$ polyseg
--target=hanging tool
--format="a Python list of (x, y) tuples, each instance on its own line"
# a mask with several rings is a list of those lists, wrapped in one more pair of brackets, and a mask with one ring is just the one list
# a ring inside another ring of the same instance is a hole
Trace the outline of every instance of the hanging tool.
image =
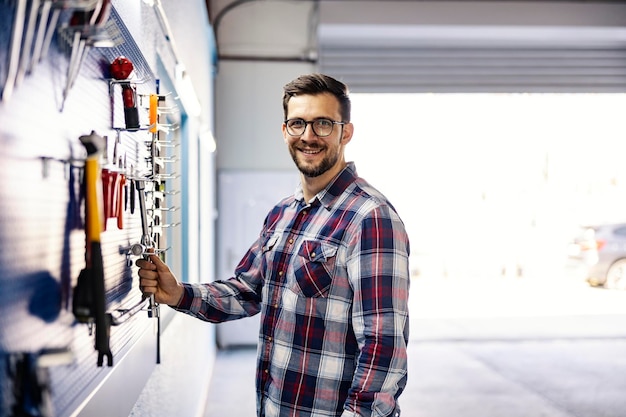
[(16, 85), (20, 85), (29, 67), (32, 56), (31, 54), (35, 32), (36, 31), (37, 19), (39, 12), (40, 0), (30, 0), (30, 8), (26, 25), (22, 47), (19, 67), (15, 83)]
[(57, 25), (62, 9), (59, 7), (54, 7), (51, 14), (50, 20), (47, 25), (42, 45), (39, 60), (43, 59), (47, 57), (52, 39), (53, 36), (57, 27)]
[(124, 170), (119, 172), (118, 171), (119, 178), (117, 196), (117, 206), (116, 210), (117, 224), (118, 229), (123, 229), (123, 219), (125, 210), (125, 206), (127, 199), (126, 192), (127, 194), (127, 184), (125, 169), (125, 163), (123, 167), (122, 157), (120, 155), (118, 162), (118, 168)]
[(123, 162), (124, 182), (123, 180), (124, 186), (124, 206), (123, 210), (124, 212), (128, 210), (129, 194), (129, 184), (128, 186), (129, 181), (127, 179), (128, 174), (127, 167), (127, 157), (125, 152)]
[(123, 220), (123, 197), (125, 178), (122, 173), (112, 169), (102, 169), (103, 194), (104, 206), (104, 231), (107, 231), (107, 220), (110, 218), (117, 218), (117, 227), (122, 230)]
[[(130, 183), (130, 190), (129, 194), (130, 210), (131, 214), (134, 214), (135, 210), (135, 200), (136, 196), (135, 189), (135, 180), (131, 180)], [(131, 163), (131, 177), (133, 177), (135, 173), (134, 167)]]
[[(31, 73), (40, 59), (44, 44), (45, 36), (47, 29), (48, 21), (52, 5), (52, 0), (45, 0), (41, 5), (39, 19), (34, 40), (33, 50), (27, 73)], [(56, 20), (54, 23), (56, 27)]]
[[(78, 65), (78, 69), (81, 68), (87, 56), (89, 51), (92, 47), (107, 48), (115, 46), (115, 41), (108, 32), (105, 27), (110, 15), (111, 4), (110, 0), (98, 0), (93, 10), (88, 13), (89, 20), (87, 25), (83, 30), (83, 43), (82, 48), (79, 48), (80, 52)], [(76, 78), (78, 71), (74, 73), (74, 79)], [(73, 85), (74, 80), (71, 81)]]
[(105, 168), (101, 170), (102, 181), (102, 185), (103, 209), (103, 231), (107, 231), (107, 220), (113, 216), (113, 212), (112, 207), (114, 204), (114, 195), (116, 187), (116, 174), (115, 172)]
[(7, 74), (2, 93), (2, 101), (8, 101), (14, 89), (19, 68), (22, 41), (25, 19), (27, 0), (18, 0), (16, 4), (11, 33), (11, 42), (9, 52), (9, 57), (8, 61)]
[(148, 300), (147, 298), (142, 298), (141, 300), (129, 308), (125, 309), (118, 309), (113, 313), (108, 313), (111, 320), (111, 323), (114, 327), (125, 323), (132, 317), (141, 311), (143, 311), (146, 304), (147, 304)]
[(101, 367), (106, 356), (108, 366), (113, 366), (113, 359), (109, 344), (111, 316), (106, 313), (106, 296), (104, 278), (104, 269), (101, 248), (101, 233), (103, 226), (102, 215), (100, 159), (106, 144), (105, 139), (92, 131), (90, 135), (81, 136), (80, 141), (86, 149), (88, 155), (85, 164), (84, 180), (85, 186), (85, 203), (86, 265), (79, 275), (77, 284), (74, 290), (73, 307), (73, 312), (78, 322), (89, 324), (90, 330), (95, 324), (95, 348), (98, 352), (97, 366)]
[(151, 94), (149, 100), (149, 121), (150, 127), (149, 129), (150, 133), (156, 134), (158, 130), (158, 108), (159, 96), (156, 94)]
[[(137, 106), (136, 87), (130, 82), (119, 82), (122, 89), (122, 98), (124, 110), (125, 125), (127, 130), (136, 130), (140, 128), (139, 115)], [(110, 63), (110, 71), (111, 75), (115, 80), (122, 81), (127, 80), (130, 76), (134, 69), (132, 62), (127, 58), (123, 56), (119, 56)]]
[(73, 360), (73, 356), (68, 348), (57, 348), (55, 349), (46, 349), (39, 352), (18, 352), (6, 354), (6, 364), (8, 380), (4, 388), (10, 387), (13, 395), (13, 402), (10, 417), (54, 417), (54, 411), (52, 405), (50, 367), (69, 364)]
[(80, 31), (76, 29), (72, 36), (72, 43), (69, 63), (68, 66), (67, 77), (62, 100), (61, 111), (63, 110), (65, 101), (73, 84), (78, 73), (79, 67), (80, 57), (83, 53), (82, 51), (84, 47), (84, 42), (81, 41), (82, 35)]
[(107, 231), (107, 220), (110, 218), (117, 218), (117, 225), (119, 229), (123, 229), (123, 197), (125, 178), (122, 168), (122, 160), (118, 150), (121, 146), (121, 140), (119, 131), (113, 148), (113, 154), (112, 163), (106, 168), (102, 168), (103, 195), (104, 205), (104, 230)]
[(33, 353), (13, 353), (7, 357), (8, 375), (12, 384), (14, 403), (11, 408), (11, 416), (24, 416), (53, 417), (53, 411), (51, 406), (50, 383), (50, 379), (47, 370), (38, 369), (37, 364), (37, 355)]
[(104, 38), (99, 33), (110, 16), (110, 0), (98, 0), (92, 10), (77, 10), (72, 14), (69, 24), (69, 29), (72, 33), (70, 59), (68, 66), (67, 78), (62, 100), (61, 110), (63, 110), (65, 101), (77, 77), (81, 67), (91, 47), (96, 45), (104, 47), (110, 47), (114, 45), (110, 39)]

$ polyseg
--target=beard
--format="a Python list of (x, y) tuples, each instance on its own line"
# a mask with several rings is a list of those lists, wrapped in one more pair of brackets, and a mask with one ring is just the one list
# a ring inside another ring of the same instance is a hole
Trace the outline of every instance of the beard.
[(303, 162), (298, 159), (298, 152), (295, 146), (290, 146), (289, 151), (294, 162), (297, 167), (301, 173), (305, 176), (310, 178), (314, 178), (319, 176), (325, 173), (333, 167), (335, 166), (339, 159), (339, 152), (336, 151), (328, 153), (318, 165), (307, 164)]

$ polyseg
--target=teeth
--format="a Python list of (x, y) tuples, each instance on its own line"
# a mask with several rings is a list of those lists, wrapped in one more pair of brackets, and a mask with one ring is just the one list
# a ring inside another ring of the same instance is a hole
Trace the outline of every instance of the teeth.
[(320, 150), (322, 149), (312, 150), (303, 150), (305, 149), (301, 150), (303, 153), (310, 154), (316, 154), (322, 151)]

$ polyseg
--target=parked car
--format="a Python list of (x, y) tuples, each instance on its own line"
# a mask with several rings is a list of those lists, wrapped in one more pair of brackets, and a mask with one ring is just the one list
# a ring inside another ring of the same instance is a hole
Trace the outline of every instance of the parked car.
[(584, 278), (591, 286), (602, 286), (613, 289), (626, 289), (626, 223), (618, 223), (582, 227), (579, 233), (568, 246), (568, 259), (584, 268)]

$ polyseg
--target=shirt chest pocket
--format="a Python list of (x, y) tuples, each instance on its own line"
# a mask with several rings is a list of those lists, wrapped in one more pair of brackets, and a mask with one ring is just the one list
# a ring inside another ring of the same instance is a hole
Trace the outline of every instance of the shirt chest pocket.
[(316, 241), (304, 241), (298, 251), (297, 259), (294, 265), (294, 274), (297, 288), (293, 288), (295, 292), (307, 297), (322, 297), (327, 294), (333, 278), (333, 274), (336, 262), (337, 247), (326, 242)]

